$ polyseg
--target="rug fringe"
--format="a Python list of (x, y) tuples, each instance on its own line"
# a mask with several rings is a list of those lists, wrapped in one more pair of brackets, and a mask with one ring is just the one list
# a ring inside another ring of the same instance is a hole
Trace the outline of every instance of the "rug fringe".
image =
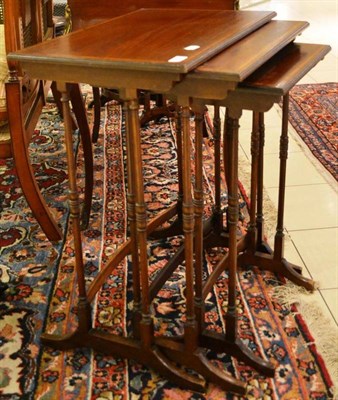
[(320, 306), (316, 304), (313, 298), (313, 294), (302, 287), (300, 287), (289, 281), (284, 285), (275, 287), (272, 296), (279, 303), (289, 308), (293, 305), (297, 305), (297, 311), (293, 314), (299, 314), (303, 317), (306, 324), (314, 339), (314, 343), (323, 359), (333, 382), (333, 387), (330, 389), (334, 400), (338, 400), (338, 329), (333, 324), (330, 319), (323, 315), (323, 312)]

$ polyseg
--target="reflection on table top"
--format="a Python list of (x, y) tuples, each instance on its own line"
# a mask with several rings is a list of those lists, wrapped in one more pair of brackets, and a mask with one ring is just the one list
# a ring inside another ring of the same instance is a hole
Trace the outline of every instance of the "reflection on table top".
[[(206, 10), (144, 9), (112, 19), (108, 21), (32, 47), (8, 56), (10, 59), (28, 63), (68, 65), (85, 68), (98, 67), (116, 69), (186, 73), (271, 20), (276, 14), (272, 12), (258, 11)], [(54, 75), (49, 78), (54, 80)]]

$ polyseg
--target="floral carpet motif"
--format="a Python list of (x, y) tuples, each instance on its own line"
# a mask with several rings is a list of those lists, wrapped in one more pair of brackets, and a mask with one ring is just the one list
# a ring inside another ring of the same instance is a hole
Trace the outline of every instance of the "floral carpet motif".
[[(0, 399), (68, 399), (111, 399), (116, 400), (139, 399), (222, 400), (239, 398), (210, 384), (206, 393), (195, 393), (178, 388), (149, 369), (135, 362), (95, 353), (89, 349), (80, 349), (64, 352), (40, 346), (40, 332), (67, 333), (76, 326), (76, 280), (74, 274), (74, 253), (65, 195), (67, 182), (62, 126), (53, 111), (47, 110), (33, 142), (34, 163), (37, 171), (43, 171), (43, 193), (67, 235), (61, 243), (52, 246), (36, 224), (19, 191), (12, 166), (7, 163), (1, 164), (0, 183), (4, 199), (0, 225), (1, 264), (4, 271), (10, 270), (18, 277), (0, 297)], [(271, 296), (273, 288), (281, 283), (276, 276), (251, 268), (238, 272), (237, 289), (238, 329), (240, 338), (253, 352), (277, 364), (275, 379), (266, 378), (251, 368), (223, 353), (208, 352), (208, 356), (216, 366), (248, 383), (246, 399), (296, 400), (301, 399), (329, 399), (332, 382), (321, 357), (301, 316), (275, 302)], [(94, 147), (95, 181), (90, 228), (83, 232), (83, 242), (86, 279), (89, 283), (127, 236), (124, 126), (119, 105), (111, 103), (106, 106), (106, 114), (98, 142)], [(175, 124), (162, 119), (160, 124), (151, 124), (141, 132), (144, 154), (145, 193), (150, 217), (174, 202), (177, 196)], [(132, 288), (130, 259), (125, 259), (111, 274), (97, 295), (92, 305), (93, 325), (117, 335), (131, 335)], [(180, 266), (159, 293), (152, 304), (156, 334), (181, 334), (185, 313), (184, 290), (184, 268)], [(227, 306), (227, 274), (223, 273), (206, 300), (206, 323), (209, 329), (224, 333), (225, 327), (223, 319)], [(183, 240), (179, 236), (167, 241), (152, 241), (149, 245), (149, 275), (152, 280)], [(213, 198), (213, 141), (205, 138), (204, 151), (204, 173), (205, 215), (210, 215)], [(210, 273), (225, 250), (214, 249), (205, 254), (205, 276)], [(247, 217), (245, 195), (238, 196), (242, 219), (238, 229), (245, 230)], [(83, 170), (80, 146), (78, 160), (80, 184)], [(43, 168), (48, 155), (49, 167)], [(226, 194), (222, 204), (226, 208)]]
[(338, 83), (325, 83), (323, 84), (310, 84), (296, 85), (290, 92), (290, 106), (289, 121), (314, 155), (332, 175), (338, 181), (338, 97)]

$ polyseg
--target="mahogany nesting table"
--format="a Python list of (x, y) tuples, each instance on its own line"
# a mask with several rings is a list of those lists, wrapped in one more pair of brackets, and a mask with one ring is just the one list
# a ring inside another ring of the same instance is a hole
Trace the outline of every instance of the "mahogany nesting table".
[[(72, 218), (79, 297), (78, 302), (78, 329), (64, 336), (42, 334), (44, 344), (64, 350), (82, 346), (125, 358), (132, 358), (154, 369), (177, 384), (192, 390), (203, 391), (208, 380), (228, 390), (241, 394), (245, 394), (245, 383), (226, 374), (212, 365), (206, 358), (204, 347), (228, 352), (268, 375), (273, 376), (275, 366), (246, 350), (236, 335), (236, 311), (234, 303), (234, 275), (236, 271), (238, 254), (241, 263), (257, 263), (266, 269), (274, 263), (274, 256), (261, 249), (259, 226), (255, 219), (255, 207), (253, 207), (248, 234), (239, 242), (235, 231), (238, 217), (237, 184), (238, 119), (243, 108), (253, 109), (256, 120), (295, 83), (290, 78), (280, 91), (276, 80), (271, 91), (254, 87), (262, 78), (246, 81), (241, 88), (237, 85), (284, 48), (308, 25), (304, 22), (272, 21), (275, 12), (185, 10), (150, 10), (145, 9), (119, 17), (99, 25), (9, 55), (10, 59), (18, 61), (36, 78), (58, 81), (58, 88), (62, 92), (70, 192), (70, 212)], [(69, 104), (68, 83), (81, 82), (96, 86), (117, 88), (123, 97), (127, 128), (128, 214), (130, 237), (116, 252), (87, 289), (85, 283), (79, 215), (79, 203), (76, 179), (76, 166), (72, 149), (71, 122)], [(173, 95), (182, 109), (182, 140), (180, 148), (182, 201), (147, 223), (143, 184), (137, 93), (138, 88)], [(205, 229), (202, 219), (203, 195), (201, 188), (201, 139), (199, 110), (203, 103), (225, 104), (229, 111), (227, 139), (226, 166), (229, 194), (227, 233), (223, 234), (222, 221), (217, 214), (210, 228)], [(128, 254), (132, 256), (133, 274), (133, 337), (116, 336), (92, 328), (90, 303), (112, 269)], [(229, 296), (229, 308), (227, 316), (227, 331), (225, 339), (214, 334), (205, 335), (203, 329), (203, 302), (217, 275), (204, 284), (201, 275), (201, 255), (204, 247), (215, 243), (229, 247), (227, 260), (218, 268), (218, 273), (226, 267), (230, 270)], [(186, 319), (183, 336), (175, 338), (154, 337), (150, 302), (177, 264), (185, 259), (186, 283)], [(156, 229), (175, 214), (179, 215), (184, 236), (184, 247), (176, 258), (165, 267), (160, 279), (150, 285), (148, 277), (147, 240), (148, 235), (168, 235), (171, 231)], [(189, 119), (191, 106), (195, 109), (197, 125), (196, 181), (193, 199), (191, 190), (190, 161), (191, 152)], [(329, 50), (325, 46), (315, 51), (310, 50), (309, 57), (299, 57), (296, 70), (290, 72), (297, 79)], [(262, 174), (258, 166), (263, 151), (257, 150), (253, 164), (253, 198), (261, 191)], [(189, 373), (176, 365), (176, 361), (194, 370), (198, 375)], [(301, 277), (297, 282), (311, 289), (312, 283)], [(280, 61), (272, 59), (272, 67), (281, 65), (288, 56)], [(299, 273), (292, 268), (291, 278)], [(288, 76), (280, 69), (282, 79)], [(278, 266), (282, 256), (277, 252)], [(255, 143), (259, 143), (254, 132)]]

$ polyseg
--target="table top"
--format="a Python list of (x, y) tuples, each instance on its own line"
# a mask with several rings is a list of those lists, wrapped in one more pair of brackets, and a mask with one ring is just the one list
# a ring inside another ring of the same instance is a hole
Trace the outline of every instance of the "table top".
[(217, 79), (237, 82), (241, 82), (298, 36), (303, 30), (309, 26), (309, 23), (304, 21), (293, 21), (273, 20), (251, 34), (238, 41), (209, 60), (194, 70), (188, 77), (200, 79)]
[(240, 85), (241, 88), (262, 89), (266, 93), (274, 93), (284, 95), (307, 73), (321, 60), (322, 60), (331, 49), (330, 45), (302, 43), (291, 43), (286, 46), (261, 67), (254, 72), (244, 81)]
[[(187, 73), (210, 58), (270, 21), (277, 14), (269, 11), (198, 10), (156, 9), (143, 9), (112, 19), (108, 21), (22, 50), (8, 55), (8, 59), (23, 62), (26, 66), (35, 63), (41, 65), (66, 65), (78, 68), (104, 68), (124, 70), (164, 72), (173, 73)], [(47, 79), (56, 80), (53, 75)]]

